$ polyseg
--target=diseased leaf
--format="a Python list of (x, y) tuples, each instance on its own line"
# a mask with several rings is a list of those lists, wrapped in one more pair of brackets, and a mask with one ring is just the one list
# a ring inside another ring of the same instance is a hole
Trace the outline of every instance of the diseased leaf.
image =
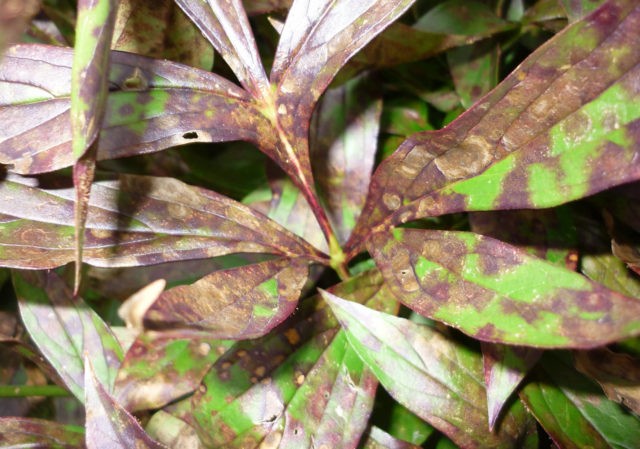
[(486, 431), (488, 425), (485, 388), (483, 384), (481, 360), (478, 353), (454, 341), (450, 336), (425, 326), (418, 325), (407, 320), (381, 313), (322, 291), (323, 297), (330, 305), (345, 330), (350, 344), (386, 389), (394, 398), (463, 447), (519, 447), (518, 443), (524, 437), (527, 420), (526, 412), (518, 402), (504, 416), (498, 429), (492, 433)]
[[(192, 399), (192, 408), (200, 437), (208, 447), (257, 449), (261, 443), (275, 447), (307, 448), (316, 447), (355, 447), (366, 425), (371, 408), (376, 383), (374, 378), (351, 351), (330, 312), (322, 302), (313, 300), (303, 302), (294, 316), (274, 332), (258, 340), (239, 342), (216, 363)], [(336, 287), (341, 294), (388, 311), (395, 309), (396, 305), (382, 285), (380, 274), (374, 271), (356, 277)]]
[(122, 348), (109, 328), (94, 311), (89, 308), (80, 297), (74, 296), (65, 283), (54, 272), (24, 271), (13, 270), (13, 281), (23, 322), (31, 337), (42, 353), (53, 366), (67, 387), (80, 401), (84, 401), (84, 386), (85, 366), (83, 362), (84, 353), (90, 353), (97, 375), (107, 388), (111, 389), (114, 385), (117, 370), (123, 357)]
[(509, 346), (482, 342), (481, 346), (483, 359), (485, 385), (487, 390), (487, 400), (489, 424), (490, 430), (494, 428), (499, 418), (501, 411), (517, 387), (542, 355), (542, 351), (530, 348)]
[(382, 106), (382, 99), (375, 93), (372, 83), (367, 77), (362, 76), (335, 88), (326, 91), (315, 112), (315, 117), (311, 131), (311, 158), (315, 162), (314, 173), (319, 187), (320, 195), (324, 200), (329, 218), (333, 225), (340, 243), (346, 242), (356, 222), (365, 201), (375, 159)]
[(231, 346), (232, 342), (216, 340), (204, 333), (187, 330), (176, 330), (160, 332), (149, 331), (139, 335), (127, 352), (118, 372), (114, 389), (114, 396), (123, 407), (132, 412), (149, 409), (157, 409), (178, 398), (194, 391), (212, 364)]
[(640, 422), (637, 417), (629, 413), (617, 404), (603, 397), (600, 389), (590, 381), (569, 367), (566, 361), (557, 356), (546, 355), (544, 361), (548, 363), (553, 356), (550, 368), (546, 367), (547, 363), (540, 364), (546, 368), (524, 388), (520, 395), (528, 408), (545, 430), (560, 447), (569, 449), (589, 447), (600, 448), (634, 448), (640, 440)]
[(144, 325), (149, 328), (181, 327), (207, 331), (211, 338), (238, 339), (248, 339), (262, 336), (279, 324), (295, 310), (303, 287), (308, 276), (308, 261), (282, 258), (251, 265), (213, 272), (192, 284), (175, 287), (166, 291), (153, 303), (144, 316)]
[[(363, 238), (383, 222), (397, 224), (423, 217), (463, 211), (536, 208), (546, 208), (584, 197), (613, 186), (635, 180), (640, 176), (640, 166), (635, 162), (638, 157), (640, 111), (635, 105), (640, 93), (636, 80), (639, 75), (640, 48), (630, 43), (636, 37), (640, 37), (640, 7), (634, 2), (612, 0), (588, 18), (569, 27), (534, 52), (492, 92), (452, 124), (442, 130), (415, 135), (403, 143), (395, 154), (384, 161), (373, 176), (368, 202), (347, 249), (349, 255), (357, 252)], [(624, 52), (624, 59), (613, 55)]]
[[(267, 132), (268, 124), (245, 91), (217, 75), (167, 61), (161, 61), (127, 53), (113, 52), (109, 78), (110, 92), (99, 142), (98, 159), (111, 159), (158, 151), (173, 146), (197, 142), (216, 142), (242, 139), (267, 144), (275, 139)], [(10, 47), (0, 65), (0, 121), (4, 124), (0, 131), (0, 163), (12, 165), (10, 170), (20, 173), (41, 173), (72, 165), (74, 161), (71, 150), (71, 128), (69, 122), (71, 65), (73, 54), (71, 49), (41, 45), (20, 44)]]
[(447, 59), (456, 90), (460, 98), (462, 106), (467, 109), (498, 84), (498, 71), (500, 50), (496, 41), (488, 39), (473, 45), (458, 47), (447, 52)]
[(194, 429), (184, 421), (162, 410), (160, 410), (152, 416), (146, 426), (145, 430), (149, 435), (160, 443), (172, 448), (189, 449), (204, 449)]
[(640, 334), (640, 302), (606, 289), (582, 276), (529, 255), (523, 251), (500, 241), (465, 232), (394, 229), (391, 233), (375, 234), (369, 243), (368, 247), (394, 295), (406, 305), (422, 315), (447, 323), (478, 339), (490, 342), (551, 348), (556, 347), (589, 348)]
[(115, 25), (112, 43), (112, 48), (116, 50), (125, 51), (159, 59), (165, 58), (205, 70), (211, 70), (214, 58), (213, 48), (196, 27), (175, 3), (169, 0), (119, 0), (118, 12)]
[[(319, 253), (309, 245), (269, 219), (247, 207), (213, 192), (187, 185), (175, 179), (123, 175), (114, 181), (102, 181), (94, 184), (90, 201), (84, 255), (85, 262), (98, 266), (127, 266), (146, 265), (177, 260), (205, 258), (237, 252), (269, 253), (296, 257), (302, 255), (318, 260)], [(5, 266), (29, 268), (51, 268), (73, 261), (73, 191), (69, 189), (41, 189), (27, 185), (27, 179), (15, 177), (0, 184), (0, 192), (5, 200), (0, 203), (0, 214), (11, 214), (1, 216), (0, 229), (0, 263)]]
[(40, 419), (32, 418), (4, 417), (0, 417), (0, 447), (6, 448), (31, 447), (42, 449), (77, 449), (83, 446), (84, 438), (84, 431), (76, 426), (64, 425)]
[(23, 0), (19, 2), (11, 0), (0, 0), (0, 60), (6, 46), (10, 43), (18, 41), (28, 22), (38, 11), (39, 7), (39, 0)]
[(210, 0), (204, 1), (175, 0), (177, 4), (198, 27), (206, 38), (210, 41), (231, 68), (241, 84), (254, 98), (265, 101), (270, 98), (271, 89), (259, 55), (254, 37), (245, 11), (241, 0), (231, 0), (223, 2)]
[(640, 360), (625, 354), (618, 354), (604, 348), (590, 351), (576, 351), (574, 355), (576, 367), (579, 371), (597, 381), (600, 385), (609, 399), (627, 406), (637, 414), (640, 414)]
[(86, 429), (86, 449), (128, 449), (132, 448), (141, 449), (163, 449), (166, 448), (149, 437), (142, 428), (136, 419), (117, 403), (96, 377), (87, 354), (85, 354), (85, 363), (86, 367), (84, 385), (85, 383)]
[(419, 449), (419, 446), (397, 439), (377, 427), (373, 426), (366, 437), (363, 447), (363, 449)]
[(584, 274), (594, 281), (599, 283), (613, 290), (630, 297), (640, 298), (640, 279), (627, 269), (623, 261), (610, 254), (585, 254), (581, 259), (581, 269)]

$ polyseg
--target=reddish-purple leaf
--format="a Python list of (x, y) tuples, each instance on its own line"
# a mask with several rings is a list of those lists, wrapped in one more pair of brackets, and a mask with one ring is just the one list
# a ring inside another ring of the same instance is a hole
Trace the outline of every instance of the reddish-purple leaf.
[(524, 251), (500, 241), (466, 232), (432, 231), (405, 229), (396, 229), (391, 232), (375, 234), (369, 242), (368, 247), (389, 286), (398, 299), (420, 314), (449, 324), (482, 341), (539, 347), (590, 348), (640, 334), (640, 302), (609, 290), (576, 273), (529, 255)]
[(260, 263), (224, 270), (216, 271), (189, 285), (178, 286), (163, 293), (147, 311), (144, 317), (144, 325), (149, 328), (161, 328), (174, 327), (208, 331), (211, 338), (237, 339), (250, 339), (262, 336), (279, 324), (295, 310), (300, 294), (308, 276), (308, 260), (281, 258)]
[(114, 50), (125, 51), (159, 59), (167, 59), (205, 70), (211, 70), (214, 58), (213, 48), (209, 42), (176, 4), (170, 0), (119, 0), (119, 3), (112, 44)]
[(482, 363), (478, 353), (451, 338), (446, 333), (371, 309), (353, 302), (344, 300), (335, 295), (322, 291), (323, 296), (330, 305), (341, 324), (351, 345), (392, 397), (445, 434), (457, 444), (465, 448), (480, 447), (505, 448), (520, 447), (527, 431), (528, 416), (521, 404), (516, 402), (504, 416), (498, 429), (493, 432), (488, 432), (486, 397), (482, 375)]
[(490, 431), (494, 428), (505, 405), (519, 384), (542, 355), (542, 351), (531, 348), (509, 346), (482, 342), (481, 347), (483, 356), (484, 376), (487, 393), (487, 400), (489, 424)]
[[(170, 261), (213, 257), (219, 255), (244, 252), (269, 253), (295, 257), (304, 256), (321, 262), (324, 258), (307, 243), (269, 219), (247, 207), (214, 192), (189, 186), (175, 179), (121, 175), (118, 181), (102, 181), (94, 184), (90, 201), (84, 255), (85, 262), (99, 266), (127, 266), (146, 265)], [(26, 178), (15, 177), (13, 181), (5, 180), (0, 186), (4, 201), (0, 203), (0, 214), (11, 214), (0, 216), (0, 265), (28, 268), (51, 268), (73, 261), (73, 190), (68, 188), (43, 190), (26, 184)]]
[(188, 330), (176, 330), (161, 332), (148, 331), (139, 335), (127, 352), (118, 372), (114, 388), (114, 396), (123, 407), (132, 412), (142, 410), (159, 408), (176, 399), (194, 391), (212, 364), (231, 346), (231, 342), (215, 340), (205, 333)]
[(382, 100), (375, 92), (371, 82), (365, 77), (359, 77), (335, 88), (327, 90), (316, 109), (311, 131), (311, 156), (314, 163), (314, 173), (331, 222), (341, 243), (346, 242), (358, 218), (365, 201), (375, 160), (382, 107)]
[[(535, 51), (493, 91), (461, 117), (443, 130), (415, 135), (403, 143), (395, 154), (384, 161), (374, 175), (367, 204), (347, 249), (350, 254), (355, 254), (366, 236), (385, 223), (400, 223), (422, 217), (462, 211), (550, 207), (574, 200), (640, 177), (640, 167), (637, 163), (640, 115), (636, 102), (640, 95), (636, 81), (639, 74), (640, 47), (632, 43), (640, 34), (640, 6), (631, 1), (611, 0), (588, 18), (569, 27)], [(615, 57), (620, 48), (626, 52), (624, 58)]]
[(23, 448), (54, 449), (76, 449), (84, 447), (84, 431), (76, 426), (66, 425), (40, 419), (32, 418), (0, 417), (0, 447), (7, 448)]
[(257, 50), (256, 43), (246, 13), (240, 0), (230, 0), (222, 2), (210, 0), (204, 1), (177, 0), (176, 2), (198, 27), (204, 35), (214, 46), (231, 68), (243, 87), (256, 99), (267, 101), (271, 96), (271, 89)]
[(85, 426), (86, 430), (85, 438), (87, 449), (166, 449), (147, 435), (134, 416), (128, 413), (106, 390), (96, 377), (87, 353), (85, 359), (85, 396), (86, 418)]
[(577, 369), (598, 382), (609, 399), (627, 406), (636, 413), (640, 415), (640, 360), (627, 354), (619, 354), (605, 348), (589, 351), (576, 351), (574, 355)]
[(84, 353), (91, 354), (93, 364), (100, 379), (108, 388), (112, 388), (118, 368), (123, 357), (122, 348), (110, 329), (95, 312), (88, 307), (80, 297), (74, 296), (68, 286), (53, 272), (31, 271), (23, 271), (13, 270), (13, 283), (19, 303), (22, 320), (32, 339), (60, 376), (69, 390), (80, 400), (84, 400), (84, 378), (85, 374)]
[[(269, 125), (245, 91), (217, 75), (169, 61), (161, 61), (127, 53), (113, 52), (109, 78), (111, 90), (99, 141), (98, 159), (110, 159), (158, 151), (173, 146), (196, 142), (213, 142), (235, 140), (259, 141), (266, 146), (276, 138), (268, 133)], [(10, 47), (0, 65), (0, 121), (4, 124), (0, 131), (0, 163), (11, 164), (11, 170), (20, 173), (41, 173), (72, 165), (74, 161), (71, 150), (71, 128), (69, 119), (71, 70), (73, 51), (67, 48), (23, 44)]]

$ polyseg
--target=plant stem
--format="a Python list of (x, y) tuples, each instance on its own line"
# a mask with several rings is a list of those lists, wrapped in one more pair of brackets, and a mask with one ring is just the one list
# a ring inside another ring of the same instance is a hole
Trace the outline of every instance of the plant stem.
[(35, 396), (58, 397), (70, 396), (70, 393), (65, 389), (56, 385), (0, 385), (0, 397), (31, 397)]

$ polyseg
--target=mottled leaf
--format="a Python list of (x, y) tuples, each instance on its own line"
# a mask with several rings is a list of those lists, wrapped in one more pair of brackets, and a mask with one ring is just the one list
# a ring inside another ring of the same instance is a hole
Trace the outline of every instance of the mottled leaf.
[(460, 35), (486, 35), (506, 30), (510, 27), (509, 23), (498, 17), (496, 15), (487, 4), (474, 0), (448, 0), (439, 4), (432, 9), (418, 20), (415, 25), (416, 28), (427, 32)]
[(497, 42), (492, 39), (488, 39), (474, 45), (458, 47), (447, 52), (447, 59), (456, 91), (460, 98), (462, 106), (467, 109), (498, 84), (498, 72), (500, 51)]
[(76, 449), (83, 447), (84, 439), (84, 433), (82, 429), (75, 426), (61, 424), (40, 419), (32, 418), (0, 417), (0, 447), (7, 448), (21, 448), (56, 449)]
[(80, 297), (74, 296), (66, 284), (54, 272), (24, 271), (13, 270), (13, 283), (19, 303), (22, 320), (31, 337), (42, 353), (54, 367), (69, 390), (80, 400), (84, 401), (84, 378), (85, 374), (84, 353), (91, 354), (92, 362), (101, 381), (109, 390), (113, 387), (117, 370), (123, 357), (120, 345), (108, 327), (95, 312), (88, 307)]
[(86, 428), (86, 434), (85, 438), (87, 449), (128, 449), (132, 448), (141, 449), (164, 449), (164, 447), (149, 437), (134, 417), (118, 404), (96, 377), (87, 353), (84, 360), (86, 366), (84, 384), (85, 384)]
[[(290, 256), (305, 255), (318, 260), (318, 252), (305, 242), (287, 231), (276, 223), (247, 207), (213, 192), (189, 186), (175, 179), (121, 175), (118, 181), (102, 181), (94, 184), (90, 201), (84, 255), (86, 263), (99, 266), (125, 266), (146, 265), (176, 260), (204, 258), (238, 252), (270, 253)], [(0, 214), (11, 214), (0, 216), (0, 263), (5, 266), (29, 268), (49, 268), (65, 264), (73, 260), (73, 190), (68, 188), (58, 189), (41, 189), (27, 185), (27, 179), (15, 177), (0, 184), (0, 191), (5, 201), (0, 203)]]
[(7, 44), (18, 41), (28, 22), (38, 11), (39, 7), (39, 0), (24, 0), (20, 1), (12, 0), (0, 0), (0, 60)]
[(213, 65), (214, 55), (212, 46), (173, 1), (167, 0), (119, 0), (118, 12), (114, 29), (112, 48), (116, 50), (125, 51), (159, 59), (164, 58), (209, 71)]
[(363, 449), (419, 449), (420, 446), (415, 445), (405, 441), (397, 439), (377, 427), (373, 426), (370, 430), (364, 441)]
[(526, 413), (520, 404), (516, 403), (503, 418), (498, 429), (493, 433), (487, 432), (488, 424), (485, 391), (482, 376), (482, 362), (478, 353), (453, 340), (450, 336), (429, 327), (416, 324), (404, 319), (378, 312), (323, 291), (323, 296), (331, 306), (346, 332), (348, 341), (385, 388), (394, 398), (463, 447), (519, 447), (518, 443), (524, 435), (527, 421)]
[[(127, 53), (113, 52), (109, 77), (110, 91), (99, 141), (98, 159), (110, 159), (158, 151), (173, 146), (196, 142), (215, 142), (241, 139), (266, 144), (273, 141), (274, 137), (264, 133), (268, 128), (266, 120), (258, 111), (246, 92), (217, 75), (169, 61), (161, 61)], [(0, 120), (4, 125), (0, 131), (0, 163), (11, 164), (11, 170), (20, 173), (37, 173), (50, 171), (74, 164), (71, 149), (71, 127), (69, 122), (71, 69), (73, 53), (71, 49), (51, 46), (22, 44), (10, 47), (0, 65)]]
[[(537, 208), (548, 208), (639, 178), (638, 151), (640, 112), (635, 103), (640, 94), (636, 80), (639, 74), (640, 47), (630, 44), (640, 33), (640, 8), (635, 2), (611, 0), (594, 14), (566, 29), (533, 53), (495, 89), (456, 121), (442, 130), (415, 135), (403, 143), (395, 154), (384, 161), (374, 175), (367, 204), (347, 249), (350, 254), (357, 252), (363, 238), (380, 222), (401, 223), (422, 217), (462, 211)], [(624, 58), (615, 55), (624, 52)]]
[[(285, 448), (337, 447), (354, 447), (365, 429), (375, 390), (375, 380), (349, 348), (343, 334), (338, 331), (337, 323), (321, 301), (304, 301), (296, 314), (273, 333), (252, 342), (240, 342), (216, 362), (191, 401), (200, 436), (209, 447), (256, 449), (262, 444)], [(388, 311), (395, 309), (396, 305), (382, 285), (379, 273), (368, 272), (336, 287), (341, 294)]]
[(123, 407), (132, 412), (142, 410), (159, 408), (176, 399), (195, 390), (210, 367), (232, 344), (227, 341), (215, 340), (205, 333), (183, 330), (158, 332), (149, 331), (139, 335), (127, 352), (118, 372), (114, 388), (114, 396)]
[(375, 159), (380, 122), (382, 103), (380, 96), (376, 94), (372, 82), (365, 77), (359, 77), (340, 86), (326, 91), (315, 111), (311, 141), (311, 157), (314, 162), (314, 174), (330, 220), (341, 244), (346, 242), (356, 222), (365, 201)]
[(211, 338), (240, 339), (256, 338), (265, 334), (279, 324), (294, 311), (303, 287), (308, 276), (308, 261), (283, 258), (226, 270), (215, 271), (190, 285), (178, 286), (163, 293), (147, 311), (144, 317), (144, 325), (150, 328), (181, 327), (207, 331)]
[(396, 229), (389, 233), (374, 234), (368, 246), (392, 291), (399, 300), (420, 314), (449, 324), (480, 340), (491, 342), (540, 347), (561, 347), (588, 348), (640, 334), (640, 302), (611, 291), (578, 274), (529, 255), (525, 251), (491, 238), (465, 232)]
[(194, 429), (184, 421), (162, 410), (160, 410), (151, 417), (145, 428), (146, 432), (153, 438), (160, 443), (172, 448), (189, 449), (204, 449)]
[(208, 0), (191, 1), (187, 0), (177, 0), (176, 2), (196, 25), (225, 60), (238, 79), (241, 85), (257, 99), (267, 101), (271, 96), (271, 90), (257, 49), (255, 40), (245, 11), (241, 0), (230, 0), (223, 2)]
[(576, 351), (574, 355), (576, 367), (579, 371), (587, 375), (598, 382), (609, 399), (627, 406), (637, 414), (640, 414), (640, 360), (629, 355), (616, 353), (604, 348), (590, 351)]
[(640, 298), (640, 279), (626, 268), (626, 264), (611, 254), (585, 254), (581, 259), (581, 269), (584, 274), (594, 281), (599, 283), (613, 290), (630, 297)]
[(485, 385), (487, 390), (487, 400), (489, 424), (490, 430), (495, 426), (503, 408), (520, 383), (539, 359), (542, 353), (539, 349), (501, 345), (482, 342), (481, 346), (483, 359)]
[(576, 21), (581, 19), (600, 6), (604, 3), (604, 0), (561, 0), (559, 3), (565, 10), (570, 21)]
[(557, 356), (547, 356), (540, 365), (545, 367), (544, 372), (540, 372), (522, 391), (520, 395), (530, 411), (559, 447), (570, 449), (576, 449), (588, 447), (599, 448), (618, 448), (633, 449), (640, 440), (640, 422), (636, 416), (630, 414), (619, 405), (604, 398), (598, 386), (569, 367), (567, 363)]

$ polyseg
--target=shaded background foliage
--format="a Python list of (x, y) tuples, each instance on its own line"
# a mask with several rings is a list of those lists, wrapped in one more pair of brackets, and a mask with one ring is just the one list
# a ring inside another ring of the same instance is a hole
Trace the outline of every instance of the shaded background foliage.
[(526, 448), (637, 447), (640, 436), (639, 180), (640, 176), (640, 6), (633, 0), (378, 0), (232, 0), (224, 2), (191, 0), (51, 0), (19, 2), (0, 0), (0, 164), (0, 277), (3, 299), (0, 315), (0, 445), (63, 448)]

